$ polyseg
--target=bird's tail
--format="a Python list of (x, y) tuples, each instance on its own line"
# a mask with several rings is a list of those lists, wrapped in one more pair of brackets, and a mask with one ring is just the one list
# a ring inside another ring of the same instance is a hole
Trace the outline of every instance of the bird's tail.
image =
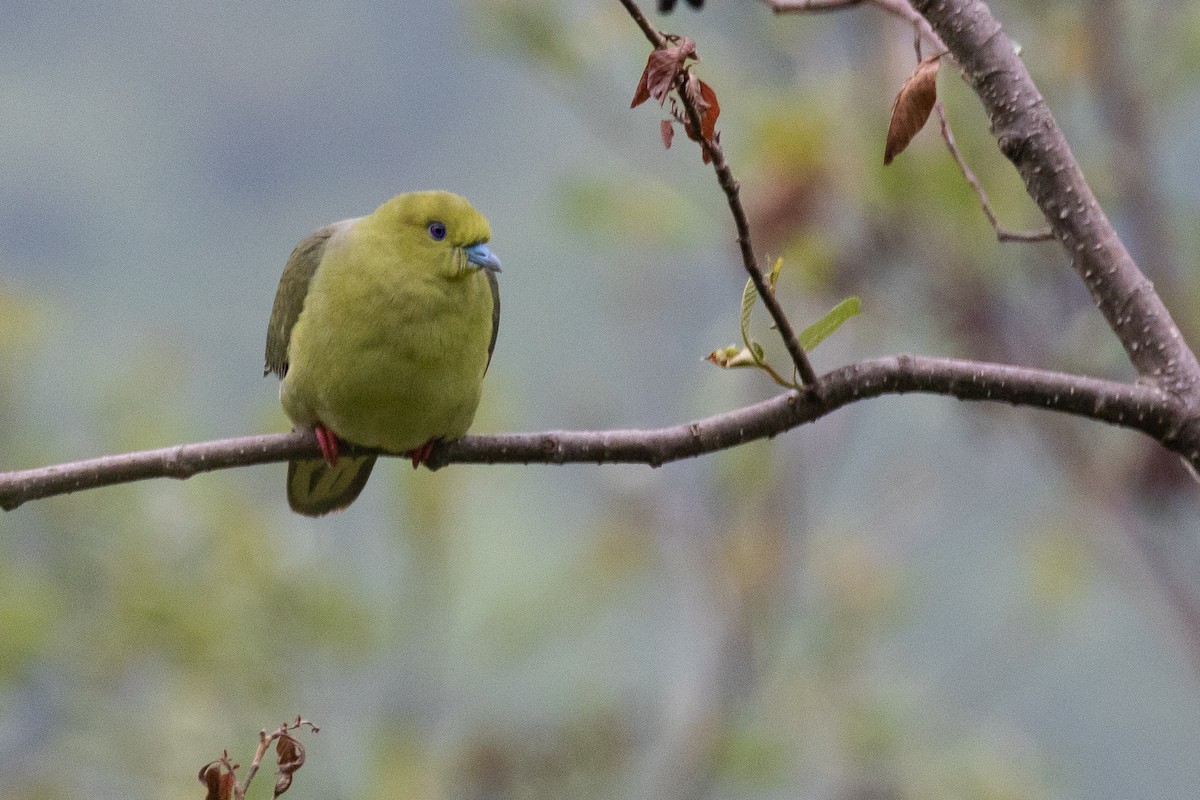
[(289, 461), (287, 481), (287, 494), (290, 507), (298, 513), (309, 516), (319, 516), (347, 507), (356, 499), (368, 479), (376, 460), (376, 455), (353, 457), (340, 457), (333, 466), (323, 459)]

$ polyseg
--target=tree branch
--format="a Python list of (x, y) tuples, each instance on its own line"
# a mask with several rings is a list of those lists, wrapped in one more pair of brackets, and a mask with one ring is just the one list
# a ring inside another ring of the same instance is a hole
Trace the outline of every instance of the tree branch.
[(788, 13), (837, 11), (863, 4), (866, 0), (764, 0), (777, 14)]
[(908, 0), (763, 0), (776, 14), (837, 11), (863, 4), (870, 4), (917, 27), (920, 32), (934, 47), (936, 52), (946, 51), (946, 46), (924, 17), (916, 11)]
[(1157, 384), (1194, 410), (1200, 409), (1200, 366), (1152, 285), (1136, 265), (1100, 207), (1053, 116), (1013, 46), (982, 0), (914, 0), (913, 6), (926, 17), (945, 42), (988, 113), (994, 135), (1003, 154), (1017, 167), (1031, 196), (1042, 212), (1140, 375)]
[[(947, 395), (962, 400), (984, 400), (1058, 411), (1141, 431), (1181, 453), (1195, 444), (1175, 436), (1183, 412), (1176, 400), (1155, 388), (1034, 369), (944, 358), (898, 355), (860, 362), (829, 372), (818, 381), (819, 398), (809, 393), (790, 392), (740, 409), (666, 428), (595, 431), (555, 431), (522, 434), (470, 435), (437, 446), (427, 463), (433, 470), (452, 463), (514, 464), (637, 463), (656, 466), (773, 436), (822, 417), (849, 403), (888, 394), (921, 393)], [(183, 445), (0, 474), (0, 508), (11, 510), (29, 500), (157, 477), (187, 478), (201, 472), (321, 456), (312, 431), (294, 431)], [(374, 452), (347, 446), (347, 454)]]

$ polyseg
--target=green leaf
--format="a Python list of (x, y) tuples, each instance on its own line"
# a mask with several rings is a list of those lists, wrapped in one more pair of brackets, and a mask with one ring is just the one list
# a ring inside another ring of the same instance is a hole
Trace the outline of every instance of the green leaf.
[(856, 296), (851, 296), (840, 302), (820, 320), (806, 328), (798, 337), (799, 344), (803, 350), (810, 351), (836, 330), (848, 319), (860, 313), (860, 299)]
[[(786, 380), (767, 363), (763, 346), (751, 337), (750, 326), (754, 305), (758, 298), (758, 293), (752, 277), (745, 284), (741, 304), (740, 325), (743, 347), (735, 345), (713, 351), (706, 359), (723, 368), (749, 367), (753, 366), (763, 370), (779, 385), (790, 388), (801, 388), (794, 378), (790, 381)], [(777, 259), (768, 277), (768, 290), (774, 295), (776, 281), (782, 267), (782, 259)], [(855, 309), (836, 320), (822, 336), (826, 335), (837, 327), (845, 317), (857, 312), (857, 304)]]
[(782, 257), (778, 257), (769, 275), (769, 288), (772, 294), (774, 294), (776, 289), (777, 281), (783, 265), (783, 261)]
[(752, 279), (747, 279), (744, 289), (741, 302), (740, 323), (741, 336), (745, 346), (749, 348), (751, 339), (750, 338), (749, 327), (754, 305), (757, 299), (757, 291)]
[(751, 338), (749, 329), (753, 308), (758, 297), (757, 291), (752, 279), (747, 279), (742, 298), (740, 324), (742, 339), (749, 356), (753, 359), (753, 363), (760, 367), (765, 367), (763, 347)]

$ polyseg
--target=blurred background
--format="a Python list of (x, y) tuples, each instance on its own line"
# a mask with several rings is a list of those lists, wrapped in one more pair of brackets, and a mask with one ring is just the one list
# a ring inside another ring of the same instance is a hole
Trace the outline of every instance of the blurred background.
[[(667, 467), (449, 467), (435, 474), (388, 459), (351, 510), (315, 521), (288, 512), (282, 464), (143, 483), (39, 501), (0, 516), (0, 779), (9, 798), (202, 798), (196, 771), (224, 750), (247, 765), (259, 732), (301, 714), (319, 724), (289, 798), (1192, 798), (1200, 778), (1200, 530), (1196, 488), (1174, 459), (1137, 435), (1062, 416), (916, 395), (860, 403), (774, 440)], [(777, 389), (760, 373), (717, 371), (702, 357), (736, 340), (742, 274), (724, 199), (692, 142), (663, 151), (655, 105), (627, 108), (649, 48), (616, 1), (498, 0), (257, 4), (8, 0), (0, 53), (0, 469), (31, 467), (109, 453), (285, 429), (274, 379), (260, 378), (266, 322), (283, 262), (298, 239), (328, 221), (363, 214), (398, 191), (438, 187), (464, 193), (490, 218), (503, 271), (504, 317), (476, 432), (669, 425), (771, 396)], [(868, 6), (833, 14), (779, 17), (752, 0), (710, 0), (701, 13), (682, 6), (655, 24), (693, 37), (723, 109), (718, 125), (764, 258), (784, 257), (780, 296), (800, 327), (853, 293), (865, 310), (813, 353), (818, 372), (871, 355), (910, 352), (988, 359), (1131, 380), (1131, 370), (1057, 244), (999, 244), (932, 127), (886, 170), (880, 165), (891, 99), (914, 63), (910, 28)], [(1200, 3), (995, 1), (992, 8), (1015, 39), (1106, 208), (1192, 342), (1200, 342), (1196, 272), (1200, 114)], [(1038, 213), (990, 138), (980, 105), (948, 67), (939, 85), (960, 145), (1008, 228), (1038, 227)]]

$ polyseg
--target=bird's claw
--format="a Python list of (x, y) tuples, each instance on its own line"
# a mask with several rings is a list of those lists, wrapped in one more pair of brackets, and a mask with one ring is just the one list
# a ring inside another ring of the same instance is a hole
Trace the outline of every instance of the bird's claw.
[(404, 453), (403, 455), (410, 457), (414, 469), (427, 462), (434, 449), (441, 441), (441, 437), (435, 437), (430, 439), (418, 447)]
[(323, 459), (332, 466), (336, 465), (339, 456), (337, 439), (335, 434), (323, 425), (319, 423), (315, 426), (315, 432)]

